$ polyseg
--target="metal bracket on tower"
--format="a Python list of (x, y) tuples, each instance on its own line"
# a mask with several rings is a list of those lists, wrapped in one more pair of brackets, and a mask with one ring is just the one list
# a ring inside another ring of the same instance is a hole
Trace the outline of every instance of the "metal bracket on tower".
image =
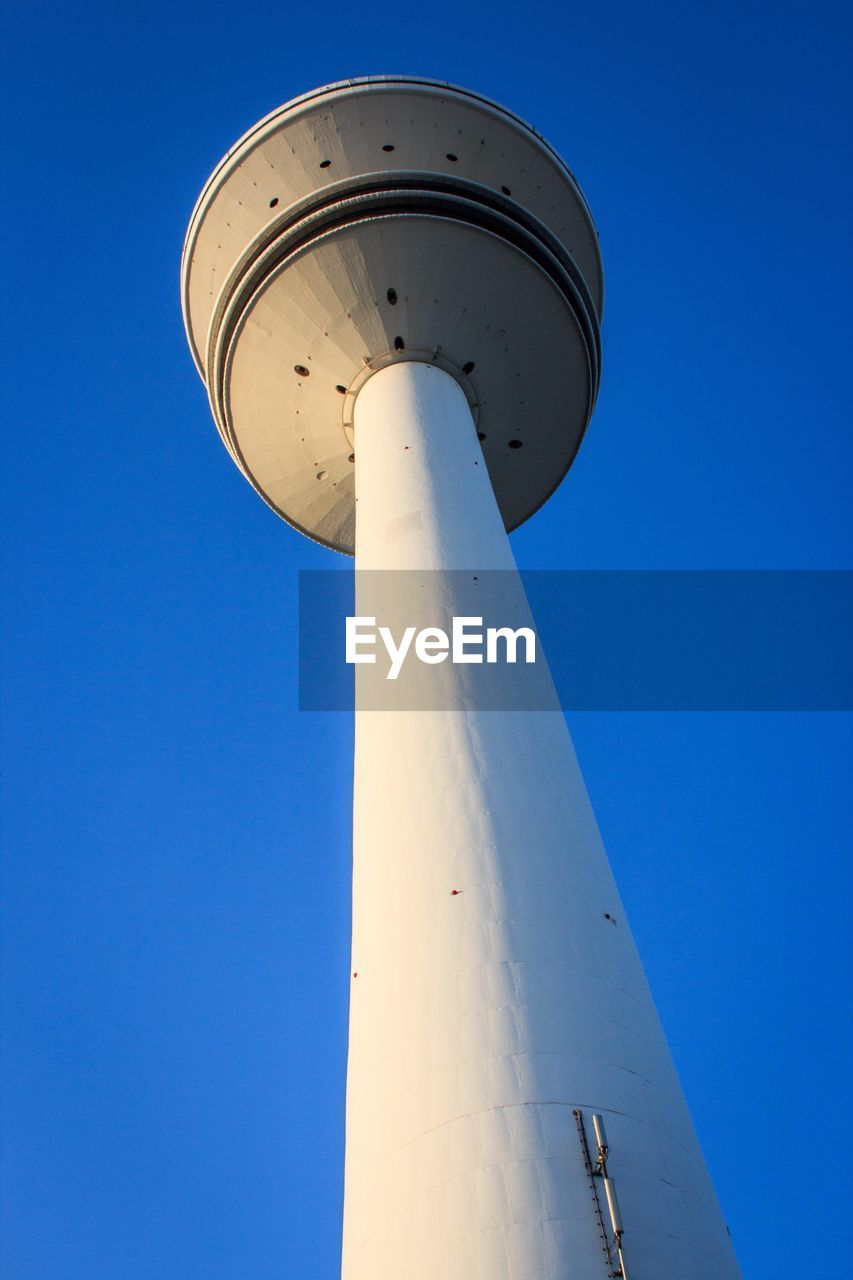
[[(609, 1150), (602, 1115), (595, 1113), (591, 1116), (596, 1142), (596, 1157), (594, 1161), (591, 1154), (582, 1111), (575, 1108), (574, 1113), (586, 1170), (589, 1178), (597, 1222), (608, 1267), (608, 1275), (614, 1279), (629, 1280), (622, 1247), (623, 1227), (613, 1179), (608, 1176), (607, 1165)], [(597, 1178), (601, 1180), (604, 1189), (612, 1236), (606, 1230), (601, 1204), (596, 1183)]]

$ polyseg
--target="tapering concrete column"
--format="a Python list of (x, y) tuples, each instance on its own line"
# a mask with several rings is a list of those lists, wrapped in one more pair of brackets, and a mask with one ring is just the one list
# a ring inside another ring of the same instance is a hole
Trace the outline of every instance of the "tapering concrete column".
[[(632, 1280), (729, 1280), (740, 1275), (597, 829), (563, 716), (555, 711), (375, 711), (360, 705), (357, 692), (354, 822), (353, 962), (347, 1102), (348, 1106), (343, 1280), (598, 1280), (617, 1273), (607, 1254), (574, 1112), (604, 1115), (610, 1148), (608, 1171), (621, 1205), (625, 1264)], [(363, 386), (355, 407), (357, 570), (435, 571), (515, 570), (467, 401), (451, 376), (427, 364), (399, 363), (377, 373)], [(605, 1235), (611, 1235), (605, 1192), (597, 1186)]]

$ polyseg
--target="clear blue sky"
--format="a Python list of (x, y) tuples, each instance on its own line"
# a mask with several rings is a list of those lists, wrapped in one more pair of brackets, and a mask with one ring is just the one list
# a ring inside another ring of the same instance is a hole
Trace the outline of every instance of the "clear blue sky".
[[(541, 568), (850, 568), (849, 271), (848, 21), (841, 4), (462, 5), (94, 4), (7, 0), (5, 7), (5, 250), (2, 409), (6, 471), (6, 654), (4, 682), (4, 1259), (6, 1280), (335, 1280), (339, 1248), (348, 959), (350, 720), (296, 710), (296, 571), (329, 565), (331, 555), (288, 530), (253, 494), (220, 446), (182, 332), (177, 283), (182, 234), (199, 188), (219, 156), (254, 120), (294, 94), (348, 75), (393, 71), (448, 78), (502, 100), (545, 132), (577, 172), (601, 230), (607, 285), (601, 406), (574, 469), (555, 499), (513, 539), (520, 563)], [(798, 1280), (839, 1266), (837, 1168), (845, 1162), (845, 992), (851, 744), (849, 715), (587, 714), (569, 717), (592, 796), (746, 1276)]]

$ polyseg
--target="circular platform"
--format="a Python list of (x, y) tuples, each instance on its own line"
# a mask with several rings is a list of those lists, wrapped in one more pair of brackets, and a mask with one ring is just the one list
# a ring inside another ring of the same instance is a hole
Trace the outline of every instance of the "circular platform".
[(566, 165), (530, 127), (494, 103), (452, 86), (399, 76), (344, 82), (298, 98), (261, 122), (230, 151), (206, 184), (189, 226), (182, 268), (183, 308), (191, 349), (208, 391), (215, 419), (231, 455), (266, 502), (303, 533), (338, 550), (352, 553), (354, 542), (353, 400), (372, 372), (395, 360), (414, 359), (437, 364), (458, 378), (470, 403), (505, 527), (516, 528), (548, 498), (571, 464), (592, 412), (599, 382), (602, 273), (595, 228), (581, 193)]

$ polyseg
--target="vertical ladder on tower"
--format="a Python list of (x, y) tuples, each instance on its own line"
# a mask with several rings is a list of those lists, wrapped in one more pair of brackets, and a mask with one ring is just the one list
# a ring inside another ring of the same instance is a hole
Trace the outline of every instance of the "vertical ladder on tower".
[[(589, 1180), (597, 1223), (608, 1270), (610, 1280), (629, 1280), (622, 1247), (623, 1228), (614, 1184), (607, 1171), (607, 1161), (609, 1150), (602, 1116), (596, 1113), (592, 1115), (597, 1150), (596, 1159), (592, 1159), (582, 1110), (575, 1108), (574, 1113), (584, 1162)], [(612, 1239), (607, 1233), (596, 1181), (601, 1182), (604, 1189), (612, 1233)]]

